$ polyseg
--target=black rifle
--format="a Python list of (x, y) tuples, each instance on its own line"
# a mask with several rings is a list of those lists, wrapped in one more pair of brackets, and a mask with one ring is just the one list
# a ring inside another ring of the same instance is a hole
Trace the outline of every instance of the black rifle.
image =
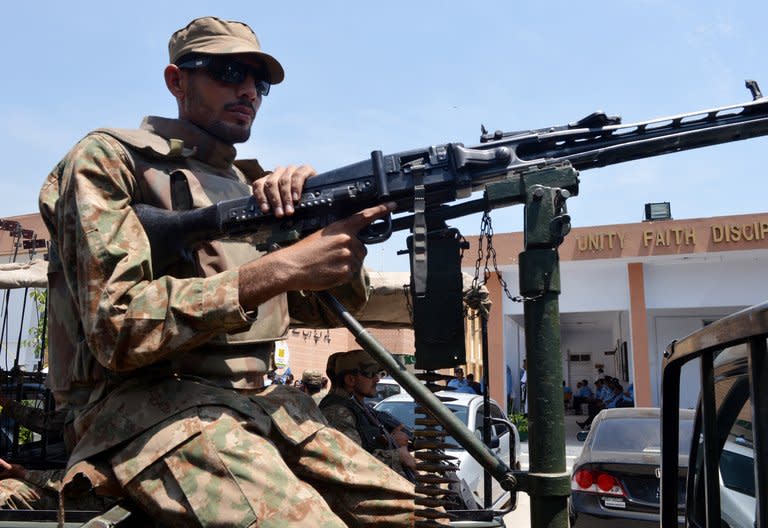
[[(394, 439), (391, 433), (396, 428), (402, 426), (402, 429), (409, 438), (411, 442), (413, 438), (413, 432), (388, 412), (378, 411), (366, 402), (357, 400), (354, 395), (349, 398), (367, 417), (370, 423), (378, 427), (382, 437), (386, 442), (386, 449), (397, 449), (400, 447)], [(417, 480), (417, 476), (411, 469), (402, 464), (403, 475), (410, 481), (415, 483)]]
[(390, 432), (399, 427), (407, 436), (410, 442), (412, 442), (414, 438), (413, 430), (398, 420), (398, 419), (388, 412), (378, 410), (373, 408), (371, 409), (376, 417), (386, 428)]
[[(135, 206), (153, 247), (153, 264), (156, 274), (200, 241), (249, 234), (259, 248), (266, 249), (291, 242), (364, 208), (387, 202), (396, 202), (398, 211), (415, 212), (393, 220), (391, 216), (370, 226), (359, 236), (367, 243), (383, 242), (394, 231), (422, 226), (422, 232), (434, 223), (490, 209), (524, 202), (523, 182), (534, 182), (543, 169), (567, 166), (582, 170), (691, 149), (756, 137), (768, 134), (768, 97), (763, 97), (756, 82), (746, 81), (754, 99), (750, 102), (623, 125), (619, 117), (597, 112), (571, 124), (526, 131), (489, 133), (483, 128), (479, 146), (466, 147), (459, 143), (451, 143), (387, 155), (373, 150), (370, 159), (323, 173), (307, 180), (293, 216), (277, 219), (270, 213), (262, 213), (253, 197), (228, 200), (200, 209), (170, 212), (143, 205)], [(486, 190), (484, 198), (447, 205), (478, 190)], [(578, 178), (563, 190), (573, 195), (578, 194)], [(504, 187), (502, 192), (488, 192), (493, 185)]]

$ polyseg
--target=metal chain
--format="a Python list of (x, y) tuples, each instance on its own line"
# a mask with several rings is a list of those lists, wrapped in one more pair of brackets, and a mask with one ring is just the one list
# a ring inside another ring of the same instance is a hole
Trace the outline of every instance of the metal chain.
[[(526, 297), (521, 295), (513, 296), (509, 290), (507, 283), (502, 276), (501, 272), (498, 267), (496, 250), (493, 245), (493, 233), (492, 221), (489, 213), (486, 209), (483, 214), (478, 243), (477, 257), (472, 285), (473, 290), (479, 288), (480, 284), (480, 280), (479, 276), (481, 264), (484, 264), (483, 270), (484, 276), (482, 284), (488, 283), (485, 277), (489, 277), (491, 273), (489, 262), (492, 263), (493, 270), (507, 298), (514, 302), (524, 302), (539, 299), (544, 295), (545, 291), (542, 291), (536, 295), (531, 297)], [(484, 240), (486, 248), (484, 252), (483, 244)]]
[[(493, 244), (493, 232), (492, 220), (488, 211), (484, 211), (481, 221), (480, 233), (478, 241), (477, 254), (475, 265), (475, 270), (470, 291), (465, 294), (464, 313), (468, 318), (478, 318), (483, 312), (480, 292), (480, 287), (487, 283), (486, 277), (490, 276), (491, 272), (490, 265), (492, 264), (495, 275), (507, 298), (514, 302), (524, 302), (542, 298), (546, 289), (531, 297), (526, 297), (521, 295), (513, 296), (509, 290), (509, 288), (498, 267), (496, 250)], [(406, 306), (412, 325), (414, 321), (414, 313), (410, 295), (410, 285), (406, 284), (403, 287), (403, 294), (405, 298)], [(483, 269), (484, 275), (481, 283), (480, 274), (481, 265)], [(470, 311), (471, 307), (476, 310), (473, 316)], [(461, 259), (465, 250), (461, 249)], [(549, 277), (545, 277), (548, 284)]]

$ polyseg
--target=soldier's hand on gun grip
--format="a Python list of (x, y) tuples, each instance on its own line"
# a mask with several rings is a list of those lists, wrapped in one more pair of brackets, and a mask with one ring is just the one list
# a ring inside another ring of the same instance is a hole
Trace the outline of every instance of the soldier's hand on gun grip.
[(313, 291), (326, 289), (343, 284), (351, 280), (361, 269), (367, 250), (357, 236), (360, 231), (372, 222), (384, 216), (395, 208), (394, 202), (365, 209), (348, 217), (333, 223), (298, 242), (275, 253), (282, 253), (288, 267), (285, 271), (291, 274), (295, 289)]
[(304, 164), (299, 166), (290, 165), (286, 167), (277, 167), (271, 172), (253, 182), (252, 187), (253, 194), (259, 204), (262, 212), (266, 213), (272, 210), (275, 217), (280, 218), (286, 215), (291, 216), (294, 211), (294, 203), (299, 201), (304, 184), (307, 178), (317, 175), (315, 169), (309, 165)]

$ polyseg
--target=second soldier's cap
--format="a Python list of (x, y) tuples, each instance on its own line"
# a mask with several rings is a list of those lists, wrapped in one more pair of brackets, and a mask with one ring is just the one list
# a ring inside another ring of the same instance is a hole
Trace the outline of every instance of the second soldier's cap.
[(367, 373), (381, 370), (381, 366), (364, 350), (354, 350), (341, 355), (337, 358), (335, 364), (335, 374), (357, 371)]
[(198, 53), (212, 55), (241, 54), (250, 54), (254, 56), (264, 64), (270, 77), (266, 80), (271, 84), (279, 84), (284, 78), (284, 71), (282, 65), (272, 56), (262, 50), (259, 40), (251, 28), (243, 22), (223, 20), (215, 17), (201, 17), (193, 20), (185, 27), (173, 33), (168, 43), (170, 63), (175, 63), (182, 57), (191, 53)]

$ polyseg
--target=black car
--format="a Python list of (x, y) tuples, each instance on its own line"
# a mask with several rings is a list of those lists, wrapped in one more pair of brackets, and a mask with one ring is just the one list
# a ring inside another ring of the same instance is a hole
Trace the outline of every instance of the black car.
[[(569, 510), (572, 528), (631, 527), (659, 528), (660, 482), (660, 410), (656, 408), (618, 408), (601, 411), (594, 420), (580, 455), (574, 463), (571, 478), (571, 495)], [(679, 452), (688, 453), (693, 425), (694, 411), (681, 410)], [(678, 503), (682, 511), (685, 501), (685, 482), (687, 462), (687, 455), (681, 455), (678, 494)]]

